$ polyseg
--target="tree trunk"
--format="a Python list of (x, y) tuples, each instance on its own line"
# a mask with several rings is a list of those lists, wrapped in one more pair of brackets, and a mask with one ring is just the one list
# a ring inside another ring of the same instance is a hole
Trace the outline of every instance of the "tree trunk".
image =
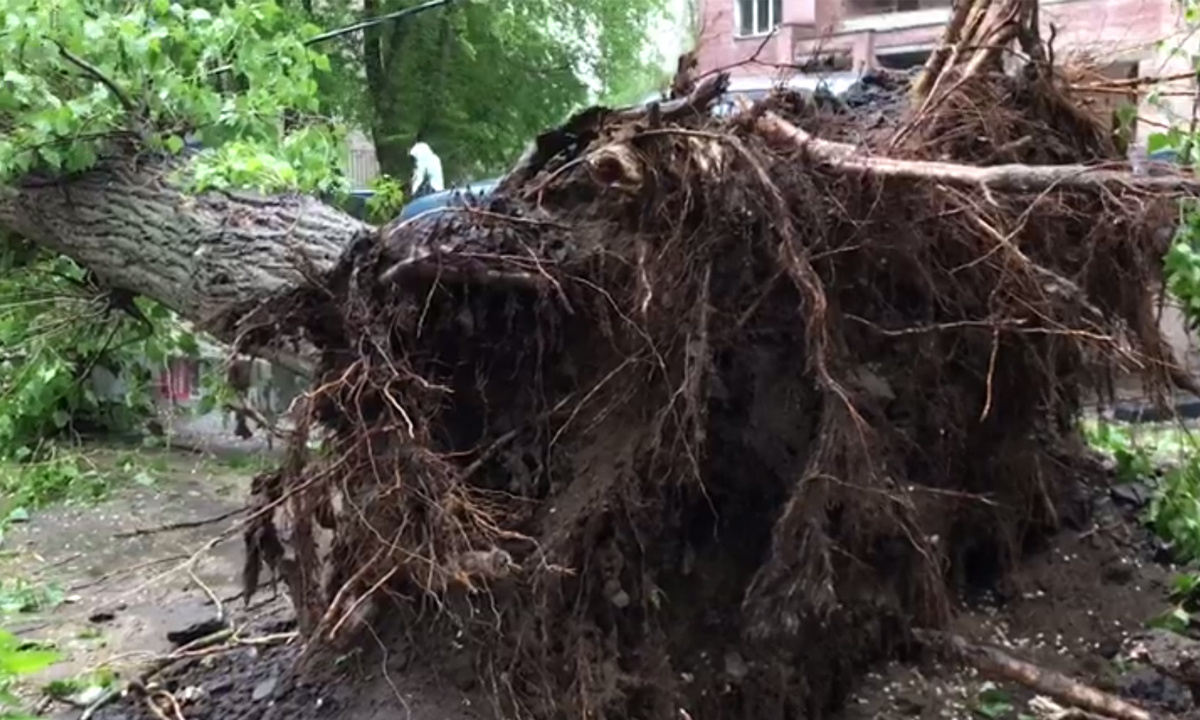
[[(155, 299), (188, 319), (207, 320), (233, 304), (255, 299), (301, 281), (304, 268), (322, 272), (333, 266), (343, 249), (361, 235), (375, 229), (334, 208), (304, 196), (263, 196), (235, 193), (185, 194), (165, 180), (170, 166), (122, 163), (95, 170), (62, 182), (27, 183), (0, 189), (0, 226), (43, 247), (69, 256), (109, 285)], [(295, 362), (283, 361), (293, 369), (303, 371)]]

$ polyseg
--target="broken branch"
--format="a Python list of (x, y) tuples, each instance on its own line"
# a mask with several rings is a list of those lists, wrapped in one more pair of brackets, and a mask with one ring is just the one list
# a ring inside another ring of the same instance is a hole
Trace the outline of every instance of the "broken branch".
[(1064, 675), (1015, 658), (994, 647), (973, 643), (960, 636), (917, 630), (917, 638), (930, 645), (946, 649), (961, 661), (974, 667), (982, 673), (1000, 679), (1012, 681), (1075, 707), (1118, 720), (1153, 720), (1153, 716), (1145, 710), (1114, 696), (1079, 682)]
[(113, 538), (122, 539), (187, 529), (193, 529), (221, 522), (246, 512), (248, 508), (243, 507), (231, 510), (212, 517), (196, 520), (176, 522), (148, 528), (138, 528), (131, 531), (127, 531), (114, 534)]

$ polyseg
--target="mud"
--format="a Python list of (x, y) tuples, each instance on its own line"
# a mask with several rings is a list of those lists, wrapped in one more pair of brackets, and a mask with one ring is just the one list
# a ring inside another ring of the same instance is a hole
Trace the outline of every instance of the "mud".
[[(113, 473), (119, 483), (107, 501), (94, 505), (68, 504), (34, 512), (28, 522), (13, 525), (5, 536), (0, 570), (8, 580), (16, 578), (60, 601), (34, 613), (15, 613), (0, 620), (4, 627), (31, 641), (53, 643), (63, 655), (62, 661), (24, 683), (19, 692), (33, 703), (46, 683), (77, 678), (105, 666), (125, 676), (142, 660), (172, 650), (167, 635), (212, 618), (218, 613), (208, 591), (222, 599), (233, 596), (244, 552), (236, 537), (196, 554), (236, 521), (232, 519), (178, 531), (123, 537), (119, 534), (174, 523), (218, 517), (243, 507), (251, 468), (243, 458), (225, 459), (188, 452), (101, 448), (88, 450), (85, 455), (101, 469)], [(79, 714), (61, 706), (51, 706), (50, 711), (67, 718)], [(233, 602), (225, 604), (228, 616), (240, 617)], [(182, 565), (195, 554), (191, 576)], [(270, 611), (270, 603), (260, 605), (258, 613)]]
[[(974, 641), (1000, 645), (1013, 654), (1153, 708), (1185, 717), (1198, 717), (1189, 688), (1153, 669), (1127, 659), (1130, 646), (1151, 620), (1170, 606), (1167, 595), (1175, 567), (1154, 561), (1160, 545), (1138, 521), (1139, 506), (1128, 501), (1130, 494), (1102, 489), (1091, 494), (1091, 521), (1056, 535), (1045, 547), (1033, 548), (1017, 570), (1001, 578), (984, 566), (962, 588), (950, 630)], [(184, 705), (187, 720), (232, 720), (258, 718), (377, 720), (405, 717), (473, 720), (493, 716), (476, 691), (482, 678), (474, 677), (470, 669), (438, 680), (413, 655), (387, 657), (381, 649), (397, 643), (381, 642), (365, 649), (332, 658), (303, 681), (292, 681), (300, 650), (293, 646), (238, 650), (212, 660), (176, 667), (161, 683), (178, 696), (198, 698)], [(1018, 686), (991, 683), (977, 674), (918, 652), (902, 660), (873, 668), (853, 690), (845, 707), (833, 717), (843, 720), (977, 719), (984, 710), (1012, 720), (1029, 714), (1033, 694)], [(733, 652), (722, 658), (708, 658), (717, 692), (732, 693), (754, 669)], [(149, 720), (154, 717), (138, 698), (128, 698), (97, 715), (104, 720)]]
[[(1100, 492), (1095, 496), (1093, 522), (1084, 528), (1058, 534), (1047, 547), (1032, 554), (1001, 583), (976, 587), (963, 601), (950, 630), (969, 639), (1002, 647), (1017, 656), (1139, 703), (1145, 707), (1175, 714), (1195, 711), (1189, 689), (1154, 669), (1128, 660), (1131, 642), (1144, 632), (1148, 622), (1171, 606), (1167, 597), (1174, 567), (1155, 561), (1159, 543), (1137, 520), (1137, 506), (1113, 501), (1113, 493)], [(1016, 718), (1035, 714), (1030, 707), (1034, 694), (1014, 684), (997, 684), (979, 676), (973, 671), (919, 656), (907, 663), (893, 662), (868, 674), (839, 716), (840, 720), (976, 719), (995, 711), (997, 717)]]
[[(290, 646), (259, 650), (248, 648), (222, 655), (218, 665), (197, 661), (179, 667), (159, 685), (179, 698), (195, 698), (181, 703), (187, 720), (311, 720), (336, 718), (350, 720), (405, 720), (409, 719), (472, 720), (485, 716), (477, 711), (477, 699), (411, 665), (408, 658), (389, 658), (380, 654), (354, 653), (335, 658), (328, 669), (303, 681), (294, 681), (292, 672), (301, 650)], [(96, 720), (155, 720), (142, 698), (130, 697), (97, 713)]]

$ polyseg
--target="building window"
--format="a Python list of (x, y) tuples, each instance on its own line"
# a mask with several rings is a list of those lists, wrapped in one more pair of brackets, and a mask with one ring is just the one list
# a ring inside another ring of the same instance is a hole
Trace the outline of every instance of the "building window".
[(878, 52), (876, 56), (877, 64), (884, 69), (895, 70), (907, 70), (924, 66), (928, 60), (932, 51), (927, 49), (916, 49), (897, 52)]
[(768, 34), (781, 23), (783, 0), (735, 0), (737, 34), (742, 37)]
[(852, 18), (874, 15), (936, 9), (948, 8), (952, 7), (952, 0), (845, 0), (844, 7), (845, 17)]

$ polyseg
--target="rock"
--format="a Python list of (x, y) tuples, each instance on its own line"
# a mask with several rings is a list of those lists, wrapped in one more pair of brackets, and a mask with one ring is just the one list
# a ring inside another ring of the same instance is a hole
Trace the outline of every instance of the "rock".
[(79, 707), (89, 707), (108, 691), (106, 688), (100, 685), (91, 685), (71, 697), (71, 702)]
[(272, 677), (256, 684), (252, 692), (252, 700), (256, 702), (260, 702), (269, 698), (273, 693), (278, 683), (278, 677)]
[(1134, 578), (1134, 569), (1130, 563), (1112, 562), (1105, 565), (1102, 570), (1102, 581), (1108, 584), (1117, 585), (1125, 585), (1131, 582)]
[(628, 593), (623, 590), (619, 590), (616, 594), (612, 595), (610, 599), (613, 605), (620, 609), (625, 609), (630, 605), (631, 599)]
[(296, 617), (289, 617), (282, 619), (273, 621), (266, 623), (261, 627), (264, 634), (281, 634), (296, 631), (298, 624)]
[(228, 628), (228, 624), (221, 617), (214, 617), (191, 624), (180, 630), (167, 632), (167, 640), (177, 646), (186, 645)]
[(893, 390), (890, 385), (883, 377), (876, 373), (872, 369), (865, 367), (859, 367), (856, 374), (858, 382), (863, 390), (877, 399), (886, 401), (895, 400), (896, 397)]
[(114, 611), (100, 611), (92, 614), (88, 617), (88, 621), (95, 624), (105, 623), (113, 621), (116, 616)]
[(1193, 707), (1191, 691), (1181, 683), (1152, 668), (1139, 668), (1124, 674), (1118, 678), (1116, 683), (1119, 694), (1130, 699), (1161, 704), (1173, 713), (1185, 712)]
[(736, 682), (739, 682), (749, 674), (749, 667), (745, 661), (737, 651), (728, 651), (724, 657), (724, 668), (727, 675)]
[(893, 702), (893, 706), (897, 712), (907, 716), (920, 716), (926, 708), (926, 699), (913, 692), (898, 695)]
[(1161, 628), (1152, 628), (1131, 639), (1129, 655), (1132, 660), (1144, 662), (1163, 674), (1189, 685), (1200, 685), (1200, 642)]
[(1153, 542), (1153, 561), (1158, 564), (1165, 565), (1173, 564), (1175, 558), (1175, 554), (1171, 544), (1155, 539)]
[(1100, 641), (1097, 648), (1097, 654), (1101, 657), (1107, 660), (1112, 660), (1120, 652), (1121, 646), (1121, 638), (1109, 636)]
[(1151, 491), (1147, 486), (1141, 483), (1134, 482), (1115, 486), (1110, 491), (1111, 498), (1118, 504), (1137, 509), (1144, 507), (1151, 500)]
[(226, 677), (218, 680), (213, 683), (207, 688), (210, 695), (218, 695), (226, 693), (233, 688), (233, 682), (230, 678)]

